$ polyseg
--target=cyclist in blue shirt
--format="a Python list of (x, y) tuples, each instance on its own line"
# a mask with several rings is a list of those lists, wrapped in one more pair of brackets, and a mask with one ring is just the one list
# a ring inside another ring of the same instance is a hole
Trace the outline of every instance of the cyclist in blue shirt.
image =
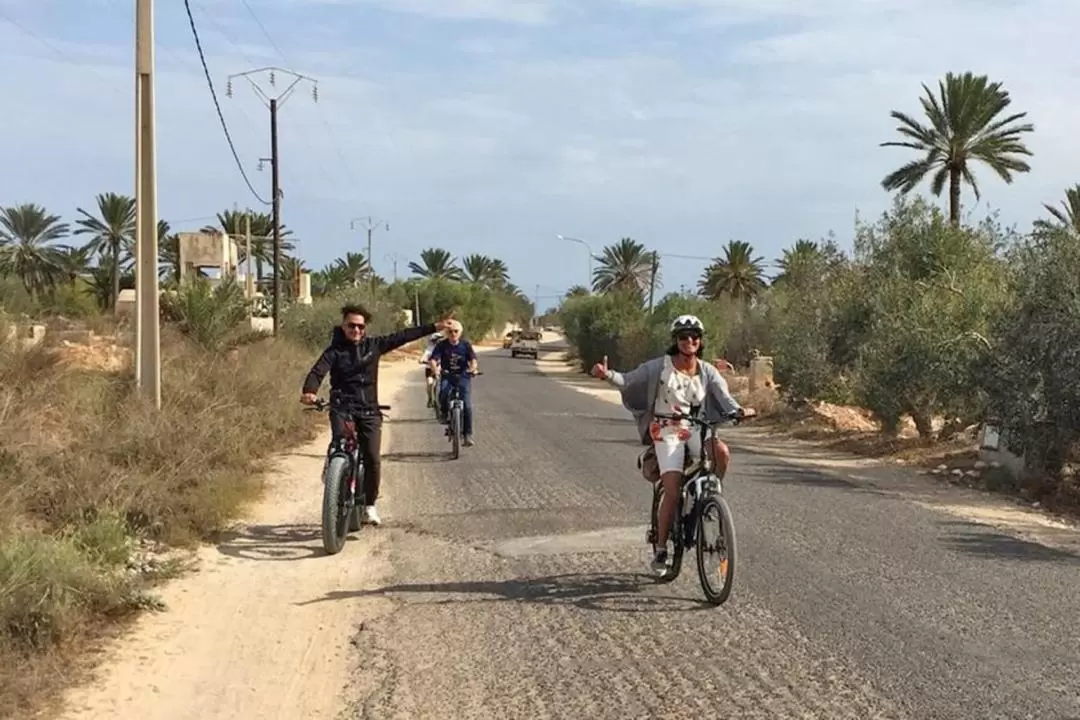
[(440, 421), (446, 422), (446, 408), (450, 391), (453, 384), (458, 384), (461, 390), (461, 397), (464, 405), (462, 434), (465, 446), (473, 446), (473, 412), (471, 402), (471, 378), (468, 373), (476, 373), (478, 363), (477, 356), (471, 344), (463, 338), (463, 326), (458, 320), (449, 320), (444, 331), (447, 337), (435, 346), (430, 357), (430, 365), (433, 371), (439, 367), (441, 376), (438, 399)]

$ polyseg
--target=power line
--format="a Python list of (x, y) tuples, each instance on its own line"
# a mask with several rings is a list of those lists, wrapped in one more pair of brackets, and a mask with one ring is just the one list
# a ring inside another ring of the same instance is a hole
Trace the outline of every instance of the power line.
[[(352, 166), (343, 152), (335, 130), (324, 114), (319, 113), (319, 117), (330, 136), (330, 141), (353, 185), (356, 186), (356, 175)], [(273, 39), (264, 25), (251, 6), (248, 0), (240, 0), (269, 44), (288, 65), (289, 60), (281, 48)]]
[(3, 10), (0, 4), (0, 19), (4, 20), (21, 32), (37, 41), (42, 45), (53, 52), (62, 61), (88, 69), (104, 81), (109, 90), (122, 95), (126, 98), (130, 97), (118, 88), (114, 82), (86, 63), (77, 61), (46, 38), (27, 27)]
[(265, 205), (270, 205), (271, 203), (263, 199), (255, 189), (247, 176), (234, 144), (218, 100), (210, 72), (208, 68), (190, 5), (189, 0), (184, 0), (184, 4), (199, 57), (217, 114), (231, 152), (242, 177), (249, 190), (259, 202)]

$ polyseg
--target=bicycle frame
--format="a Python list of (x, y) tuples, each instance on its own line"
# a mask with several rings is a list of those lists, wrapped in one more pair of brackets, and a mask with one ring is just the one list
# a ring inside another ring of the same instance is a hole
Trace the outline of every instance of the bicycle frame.
[[(669, 532), (669, 538), (674, 542), (678, 542), (685, 547), (690, 547), (696, 539), (695, 530), (697, 526), (696, 515), (702, 504), (702, 500), (710, 494), (722, 494), (723, 478), (715, 473), (715, 464), (708, 448), (718, 426), (729, 424), (738, 424), (740, 417), (732, 415), (716, 423), (709, 424), (699, 419), (698, 415), (700, 408), (692, 407), (689, 415), (656, 416), (662, 419), (689, 421), (699, 431), (700, 443), (699, 457), (685, 468), (680, 483), (680, 490), (674, 515)], [(648, 543), (655, 543), (657, 527), (650, 527), (647, 539)], [(673, 532), (680, 528), (681, 533)]]

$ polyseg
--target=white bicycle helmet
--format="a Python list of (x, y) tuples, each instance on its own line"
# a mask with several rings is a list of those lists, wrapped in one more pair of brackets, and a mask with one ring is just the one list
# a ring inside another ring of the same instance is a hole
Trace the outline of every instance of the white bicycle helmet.
[(674, 320), (671, 325), (670, 332), (673, 335), (686, 331), (695, 331), (704, 335), (704, 326), (701, 320), (696, 315), (686, 315), (681, 315)]

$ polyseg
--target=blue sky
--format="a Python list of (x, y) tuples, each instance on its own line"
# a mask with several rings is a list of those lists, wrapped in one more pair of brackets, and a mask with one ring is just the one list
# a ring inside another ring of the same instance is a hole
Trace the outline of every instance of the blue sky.
[[(268, 198), (270, 173), (256, 171), (257, 159), (269, 155), (268, 114), (253, 91), (238, 82), (233, 99), (224, 98), (225, 76), (264, 64), (287, 67), (319, 79), (319, 103), (300, 90), (280, 110), (284, 222), (302, 239), (301, 254), (312, 268), (366, 242), (348, 221), (369, 214), (390, 222), (391, 230), (375, 234), (374, 265), (390, 277), (395, 253), (400, 275), (425, 246), (496, 255), (508, 262), (515, 282), (532, 294), (539, 283), (542, 305), (586, 276), (585, 249), (555, 240), (556, 233), (584, 238), (596, 249), (629, 235), (666, 254), (712, 257), (729, 238), (747, 240), (769, 261), (800, 237), (818, 238), (831, 231), (848, 247), (856, 211), (873, 217), (889, 204), (879, 180), (910, 157), (904, 150), (876, 147), (893, 136), (892, 108), (916, 112), (921, 82), (934, 83), (945, 71), (973, 70), (1003, 81), (1035, 125), (1033, 172), (1008, 187), (982, 169), (983, 202), (973, 211), (999, 210), (1004, 221), (1025, 227), (1080, 177), (1080, 112), (1073, 30), (1080, 21), (1080, 4), (1072, 0), (304, 0), (248, 0), (272, 44), (240, 0), (192, 0), (192, 6), (230, 130), (253, 183)], [(0, 204), (36, 201), (70, 218), (102, 191), (133, 193), (133, 0), (0, 0), (0, 54), (6, 108), (0, 114)], [(180, 0), (157, 1), (158, 211), (178, 229), (194, 230), (219, 209), (257, 205), (239, 175), (217, 121)], [(696, 283), (704, 262), (667, 258), (661, 271), (666, 290)]]

